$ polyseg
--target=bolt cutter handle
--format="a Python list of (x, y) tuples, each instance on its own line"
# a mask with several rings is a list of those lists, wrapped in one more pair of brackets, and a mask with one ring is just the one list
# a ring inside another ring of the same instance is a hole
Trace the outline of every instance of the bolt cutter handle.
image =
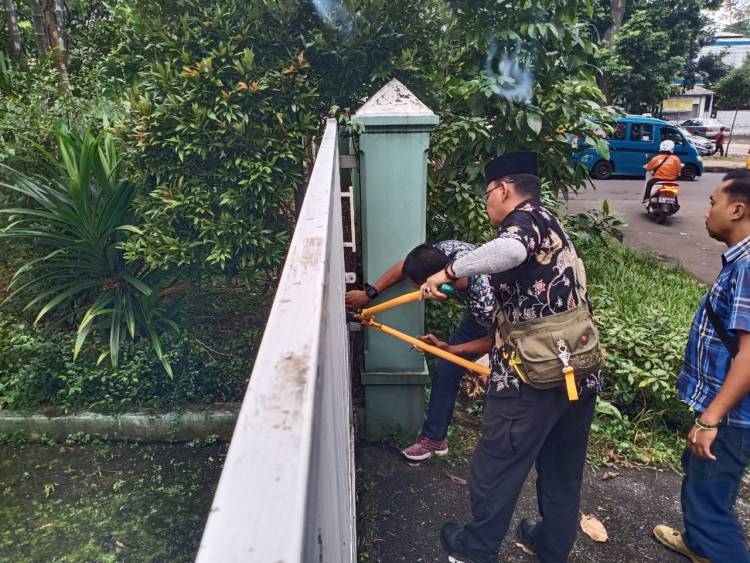
[[(363, 309), (359, 313), (360, 318), (372, 317), (376, 314), (389, 309), (415, 301), (420, 300), (420, 291), (414, 291), (389, 300), (375, 306)], [(448, 296), (452, 296), (456, 289), (450, 284), (445, 283), (440, 286), (440, 291)]]

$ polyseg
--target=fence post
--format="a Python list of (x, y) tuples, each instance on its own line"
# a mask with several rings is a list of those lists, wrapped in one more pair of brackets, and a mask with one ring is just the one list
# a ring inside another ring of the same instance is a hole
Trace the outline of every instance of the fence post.
[[(425, 241), (426, 221), (426, 167), (430, 132), (439, 121), (438, 117), (399, 81), (393, 79), (365, 103), (355, 114), (365, 128), (359, 139), (359, 180), (364, 281), (373, 282), (388, 268), (402, 259), (415, 246)], [(408, 345), (375, 331), (366, 331), (363, 381), (365, 388), (365, 432), (371, 438), (396, 431), (411, 438), (422, 425), (424, 407), (424, 384), (429, 380), (424, 356), (409, 350)], [(414, 303), (379, 315), (377, 320), (411, 334), (424, 334), (424, 306)], [(406, 282), (384, 293), (378, 300), (387, 299), (412, 289)]]

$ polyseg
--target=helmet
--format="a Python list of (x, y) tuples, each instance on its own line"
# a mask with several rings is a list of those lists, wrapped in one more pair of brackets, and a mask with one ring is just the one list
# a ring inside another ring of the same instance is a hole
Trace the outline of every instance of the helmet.
[(673, 152), (675, 147), (675, 143), (671, 140), (665, 140), (660, 143), (659, 151), (662, 152)]

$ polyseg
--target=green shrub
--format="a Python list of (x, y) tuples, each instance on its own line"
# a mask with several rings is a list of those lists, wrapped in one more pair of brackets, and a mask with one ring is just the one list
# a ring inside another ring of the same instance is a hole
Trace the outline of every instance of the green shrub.
[(134, 148), (133, 155), (142, 188), (136, 193), (136, 210), (144, 217), (143, 234), (124, 244), (129, 260), (142, 260), (152, 268), (189, 267), (233, 274), (276, 268), (283, 260), (293, 221), (293, 191), (304, 183), (303, 170), (312, 136), (318, 132), (322, 116), (304, 45), (296, 40), (297, 12), (259, 2), (224, 1), (208, 4), (194, 0), (184, 0), (178, 9), (166, 2), (142, 1), (132, 14), (130, 36), (115, 54), (133, 70), (133, 87), (127, 91), (130, 113), (122, 132)]
[(677, 398), (676, 382), (683, 364), (684, 351), (692, 318), (706, 289), (683, 269), (665, 265), (656, 256), (633, 250), (611, 239), (599, 238), (580, 244), (587, 268), (590, 292), (606, 358), (607, 386), (602, 394), (592, 437), (592, 443), (615, 449), (622, 454), (677, 466), (683, 435), (691, 419), (687, 406)]
[[(120, 111), (116, 103), (100, 94), (101, 87), (94, 71), (84, 71), (71, 77), (71, 90), (68, 96), (59, 94), (59, 78), (50, 61), (42, 61), (39, 65), (29, 70), (9, 69), (10, 90), (4, 92), (0, 101), (0, 162), (18, 171), (30, 173), (38, 172), (38, 146), (53, 150), (55, 145), (55, 128), (61, 121), (81, 129), (100, 127), (103, 118), (116, 119)], [(0, 205), (4, 198), (8, 198), (8, 194), (0, 194)]]
[(205, 404), (215, 402), (240, 400), (248, 380), (255, 352), (260, 341), (260, 330), (251, 328), (231, 336), (204, 334), (198, 331), (192, 336), (165, 337), (165, 353), (174, 370), (174, 378), (164, 378), (159, 360), (152, 355), (146, 342), (128, 343), (123, 346), (119, 368), (114, 369), (107, 365), (97, 365), (95, 352), (86, 349), (76, 361), (72, 360), (71, 353), (75, 340), (74, 335), (27, 323), (0, 314), (0, 409), (9, 408), (19, 409), (46, 406), (58, 407), (63, 410), (92, 409), (104, 411), (121, 411), (133, 407), (179, 407), (188, 403)]
[(677, 413), (684, 409), (675, 396), (676, 378), (682, 367), (685, 346), (692, 317), (705, 290), (691, 275), (682, 269), (666, 266), (655, 257), (632, 250), (618, 243), (601, 241), (582, 247), (588, 272), (590, 292), (605, 351), (610, 383), (608, 395), (615, 403), (635, 412), (645, 407)]

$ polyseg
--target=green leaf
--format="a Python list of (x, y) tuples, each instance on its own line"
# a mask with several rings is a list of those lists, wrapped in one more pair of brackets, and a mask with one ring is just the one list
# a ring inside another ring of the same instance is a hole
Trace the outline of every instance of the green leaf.
[(534, 133), (538, 135), (541, 131), (542, 127), (542, 120), (540, 116), (534, 113), (527, 113), (527, 123), (529, 127)]

